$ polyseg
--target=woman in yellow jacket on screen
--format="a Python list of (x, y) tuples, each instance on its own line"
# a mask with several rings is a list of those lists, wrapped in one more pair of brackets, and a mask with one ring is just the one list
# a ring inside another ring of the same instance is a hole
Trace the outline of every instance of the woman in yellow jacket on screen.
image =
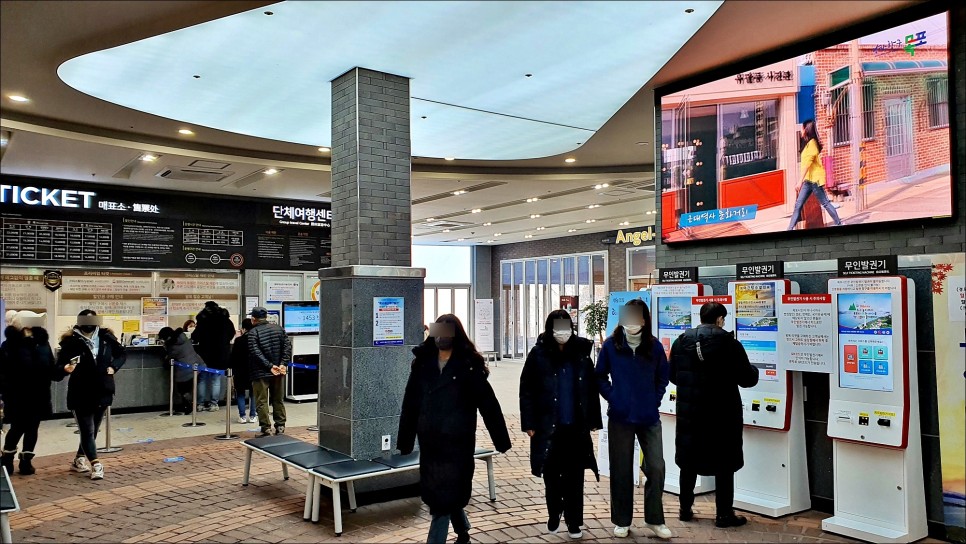
[(797, 197), (789, 225), (787, 230), (793, 230), (800, 217), (802, 209), (809, 195), (814, 193), (820, 204), (828, 213), (836, 225), (842, 224), (835, 208), (829, 200), (824, 188), (826, 181), (826, 172), (821, 162), (820, 155), (823, 147), (816, 131), (814, 120), (809, 119), (802, 124), (802, 148), (800, 161), (801, 178), (796, 187)]

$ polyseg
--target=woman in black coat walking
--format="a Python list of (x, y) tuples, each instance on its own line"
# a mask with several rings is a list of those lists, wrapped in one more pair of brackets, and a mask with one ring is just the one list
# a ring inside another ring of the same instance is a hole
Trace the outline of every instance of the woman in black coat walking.
[(50, 387), (53, 375), (54, 357), (49, 344), (49, 335), (43, 327), (43, 317), (25, 317), (18, 314), (13, 318), (11, 326), (5, 329), (6, 339), (0, 347), (0, 388), (4, 402), (4, 418), (11, 426), (3, 445), (2, 464), (11, 476), (19, 442), (23, 438), (23, 450), (20, 454), (19, 472), (24, 476), (36, 473), (32, 463), (37, 442), (40, 421), (52, 413)]
[(62, 337), (55, 369), (55, 380), (59, 381), (68, 375), (67, 407), (74, 412), (80, 433), (80, 444), (71, 468), (77, 473), (90, 473), (92, 481), (104, 478), (104, 467), (97, 457), (96, 438), (105, 411), (113, 402), (115, 391), (115, 373), (125, 364), (126, 354), (113, 332), (100, 327), (101, 321), (95, 311), (87, 309), (79, 313), (75, 327)]
[(398, 433), (398, 448), (402, 454), (412, 453), (417, 436), (420, 444), (420, 478), (422, 499), (429, 507), (433, 518), (427, 543), (445, 543), (450, 522), (458, 536), (457, 542), (469, 542), (469, 523), (464, 510), (470, 499), (475, 461), (477, 410), (481, 415), (496, 449), (502, 453), (510, 449), (511, 443), (499, 403), (487, 379), (489, 372), (482, 357), (468, 338), (462, 325), (456, 315), (446, 314), (438, 318), (431, 330), (431, 337), (413, 350), (415, 357), (404, 395)]
[[(233, 341), (231, 354), (230, 364), (233, 374), (233, 383), (239, 415), (238, 423), (257, 423), (255, 396), (253, 392), (250, 368), (250, 353), (248, 343), (248, 333), (254, 327), (251, 319), (247, 318), (242, 321), (242, 334)], [(249, 413), (246, 420), (246, 391), (248, 395)]]
[(675, 462), (680, 468), (680, 520), (690, 521), (693, 516), (694, 489), (697, 475), (716, 476), (716, 527), (736, 527), (744, 524), (747, 519), (733, 512), (734, 473), (743, 467), (742, 439), (743, 419), (739, 387), (752, 387), (758, 383), (758, 369), (750, 364), (743, 346), (729, 333), (722, 328), (727, 311), (723, 305), (713, 302), (703, 305), (700, 311), (701, 325), (685, 332), (671, 346), (670, 381), (677, 385), (676, 416)]
[(601, 409), (593, 362), (590, 357), (593, 342), (575, 335), (571, 315), (566, 310), (555, 310), (546, 318), (545, 329), (528, 355), (521, 376), (519, 396), (522, 428), (530, 438), (531, 473), (544, 479), (548, 512), (547, 528), (550, 533), (556, 533), (564, 516), (571, 538), (582, 538), (584, 475), (587, 468), (600, 480), (590, 432), (602, 428)]

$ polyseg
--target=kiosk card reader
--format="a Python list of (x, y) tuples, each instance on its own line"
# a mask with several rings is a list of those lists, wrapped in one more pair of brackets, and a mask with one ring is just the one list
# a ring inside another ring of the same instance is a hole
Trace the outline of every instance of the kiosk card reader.
[[(669, 357), (672, 344), (682, 332), (700, 323), (692, 315), (692, 298), (712, 294), (712, 288), (699, 283), (681, 283), (651, 285), (651, 310), (652, 332), (664, 348), (665, 354)], [(665, 491), (677, 494), (680, 492), (680, 471), (675, 462), (675, 448), (676, 422), (675, 418), (676, 392), (674, 384), (669, 384), (659, 408), (661, 417), (665, 466)], [(714, 490), (714, 477), (699, 476), (695, 488), (695, 494), (706, 493)]]
[(832, 296), (833, 317), (837, 320), (834, 339), (837, 356), (837, 372), (830, 376), (828, 435), (833, 440), (834, 516), (823, 521), (823, 530), (868, 541), (901, 543), (912, 542), (927, 536), (927, 528), (921, 445), (917, 366), (914, 285), (912, 280), (901, 276), (837, 278), (829, 280), (829, 292)]
[(729, 282), (729, 293), (734, 299), (735, 333), (745, 350), (751, 363), (759, 369), (759, 384), (752, 388), (740, 389), (745, 427), (743, 436), (744, 467), (735, 474), (735, 508), (775, 517), (806, 510), (811, 506), (808, 481), (802, 383), (800, 373), (785, 370), (779, 339), (779, 307), (782, 295), (799, 293), (798, 283), (783, 279)]

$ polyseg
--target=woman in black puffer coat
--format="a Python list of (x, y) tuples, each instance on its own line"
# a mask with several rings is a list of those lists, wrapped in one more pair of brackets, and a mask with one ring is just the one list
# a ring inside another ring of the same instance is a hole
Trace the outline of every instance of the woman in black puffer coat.
[(37, 441), (40, 422), (52, 413), (51, 400), (51, 379), (53, 375), (54, 357), (49, 344), (49, 335), (42, 326), (34, 326), (25, 319), (14, 318), (13, 325), (5, 329), (6, 340), (0, 347), (0, 381), (4, 403), (4, 418), (11, 426), (3, 444), (2, 463), (10, 475), (13, 471), (14, 460), (21, 437), (23, 441), (23, 451), (20, 455), (19, 471), (23, 475), (35, 474), (32, 462)]
[(522, 373), (519, 393), (522, 429), (531, 437), (530, 459), (532, 474), (544, 479), (548, 512), (548, 532), (556, 532), (563, 516), (572, 538), (580, 538), (583, 521), (584, 473), (589, 468), (600, 480), (590, 432), (602, 428), (600, 400), (593, 363), (590, 357), (593, 341), (574, 335), (574, 327), (570, 314), (564, 310), (555, 310), (546, 318), (545, 329), (528, 355)]
[(431, 337), (413, 350), (415, 357), (404, 395), (398, 434), (398, 448), (402, 454), (412, 453), (418, 435), (420, 448), (420, 479), (422, 500), (429, 506), (433, 518), (428, 537), (428, 543), (446, 542), (450, 521), (458, 535), (457, 542), (469, 542), (469, 523), (464, 510), (470, 499), (475, 461), (477, 418), (479, 412), (497, 450), (502, 453), (510, 449), (511, 443), (499, 403), (487, 379), (489, 372), (482, 357), (468, 338), (458, 318), (447, 313), (436, 320), (446, 331)]

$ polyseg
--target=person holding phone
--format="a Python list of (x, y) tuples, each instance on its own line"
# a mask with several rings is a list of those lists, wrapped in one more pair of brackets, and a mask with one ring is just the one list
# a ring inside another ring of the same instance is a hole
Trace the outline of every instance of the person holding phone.
[(432, 517), (427, 543), (446, 543), (450, 522), (457, 534), (456, 543), (469, 543), (470, 524), (464, 509), (469, 502), (475, 465), (477, 413), (481, 415), (496, 449), (502, 453), (510, 450), (511, 442), (500, 405), (488, 380), (489, 371), (482, 356), (468, 337), (459, 319), (454, 314), (444, 314), (430, 328), (430, 338), (412, 350), (415, 356), (403, 400), (398, 433), (398, 448), (403, 455), (413, 452), (417, 436), (420, 446), (420, 483), (422, 501), (429, 506)]
[(530, 461), (532, 474), (544, 479), (548, 512), (547, 531), (556, 534), (563, 517), (572, 540), (582, 538), (585, 470), (592, 469), (599, 482), (599, 475), (591, 434), (602, 427), (599, 393), (590, 356), (593, 342), (574, 333), (575, 326), (567, 309), (551, 311), (546, 320), (545, 329), (528, 355), (522, 371), (519, 391), (521, 422), (522, 428), (530, 438)]
[(86, 309), (78, 314), (76, 325), (60, 339), (60, 349), (55, 367), (55, 382), (69, 376), (66, 407), (74, 412), (80, 433), (80, 444), (71, 467), (77, 473), (89, 473), (92, 480), (104, 479), (104, 465), (97, 457), (96, 439), (104, 412), (112, 404), (115, 392), (115, 373), (124, 365), (126, 358), (125, 350), (111, 330), (101, 327), (102, 321), (94, 310)]

